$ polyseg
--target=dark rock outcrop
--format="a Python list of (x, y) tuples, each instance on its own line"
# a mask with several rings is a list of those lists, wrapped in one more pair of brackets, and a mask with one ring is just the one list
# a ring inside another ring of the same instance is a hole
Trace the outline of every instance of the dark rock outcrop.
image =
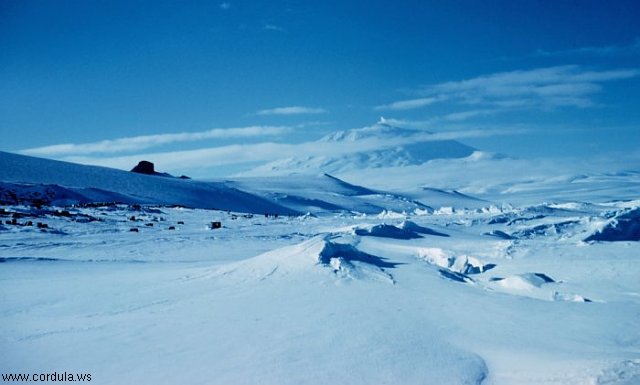
[(156, 174), (155, 170), (154, 165), (153, 163), (148, 161), (142, 160), (131, 171), (132, 172), (150, 175), (154, 175)]
[[(154, 163), (145, 160), (141, 160), (131, 171), (131, 172), (149, 175), (167, 177), (173, 178), (174, 176), (168, 173), (162, 173), (155, 171)], [(191, 179), (188, 177), (183, 175), (178, 178), (183, 179)]]

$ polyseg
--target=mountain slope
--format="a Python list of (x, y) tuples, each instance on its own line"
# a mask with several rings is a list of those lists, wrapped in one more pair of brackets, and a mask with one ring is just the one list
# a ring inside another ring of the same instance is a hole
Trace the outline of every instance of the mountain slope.
[(295, 173), (316, 173), (321, 172), (333, 174), (356, 170), (413, 165), (418, 165), (433, 159), (464, 158), (474, 153), (476, 149), (454, 140), (443, 140), (429, 132), (401, 128), (392, 126), (382, 121), (367, 127), (336, 132), (318, 140), (318, 146), (329, 147), (341, 147), (346, 150), (330, 155), (313, 155), (305, 157), (293, 157), (280, 159), (258, 167), (240, 175), (247, 176), (284, 175)]
[(229, 186), (223, 182), (201, 182), (190, 180), (157, 177), (102, 167), (81, 165), (71, 163), (0, 152), (0, 178), (4, 189), (13, 189), (24, 192), (27, 188), (33, 190), (33, 185), (39, 185), (43, 192), (61, 191), (58, 186), (64, 186), (63, 200), (71, 199), (79, 202), (96, 200), (92, 194), (96, 189), (100, 191), (99, 198), (103, 200), (108, 198), (125, 203), (139, 203), (177, 205), (200, 208), (232, 210), (241, 212), (293, 214), (297, 212), (265, 199)]
[(300, 212), (349, 211), (370, 214), (377, 214), (389, 210), (396, 212), (413, 212), (418, 209), (432, 211), (432, 208), (414, 199), (410, 199), (405, 196), (366, 188), (351, 184), (327, 174), (319, 175), (298, 175), (263, 177), (244, 178), (228, 181), (229, 185), (245, 191), (250, 191), (255, 194), (278, 204)]
[(32, 204), (67, 205), (78, 203), (103, 202), (117, 202), (135, 204), (177, 205), (196, 208), (215, 209), (262, 214), (286, 214), (317, 213), (331, 211), (349, 211), (370, 214), (377, 214), (386, 210), (411, 212), (417, 209), (430, 210), (428, 206), (404, 197), (353, 185), (328, 175), (258, 178), (239, 178), (234, 180), (200, 181), (161, 177), (95, 166), (89, 166), (0, 152), (0, 204)]

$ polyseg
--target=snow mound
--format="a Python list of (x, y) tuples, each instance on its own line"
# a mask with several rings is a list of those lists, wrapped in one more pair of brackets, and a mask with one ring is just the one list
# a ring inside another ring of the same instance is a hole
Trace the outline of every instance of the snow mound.
[(527, 227), (520, 230), (516, 231), (511, 234), (512, 237), (519, 238), (529, 239), (540, 236), (544, 236), (561, 235), (566, 229), (575, 225), (579, 223), (579, 221), (573, 220), (564, 221), (555, 223), (542, 224), (530, 227)]
[(636, 208), (618, 213), (614, 218), (607, 222), (603, 228), (595, 232), (588, 237), (583, 240), (585, 241), (605, 241), (609, 242), (618, 241), (640, 241), (640, 207), (636, 207)]
[(492, 230), (492, 231), (484, 233), (484, 235), (487, 235), (495, 237), (506, 240), (511, 240), (515, 239), (514, 237), (500, 230)]
[(493, 290), (513, 295), (520, 296), (549, 301), (572, 302), (592, 302), (591, 300), (577, 294), (571, 293), (565, 293), (555, 290), (559, 283), (547, 275), (542, 273), (525, 273), (510, 276), (503, 278), (492, 278), (488, 284), (488, 287)]
[(318, 272), (316, 267), (330, 268), (336, 277), (359, 280), (366, 279), (391, 283), (395, 283), (393, 276), (385, 271), (385, 269), (396, 268), (400, 263), (389, 262), (384, 258), (372, 255), (361, 251), (353, 243), (341, 243), (327, 234), (323, 234), (296, 245), (280, 248), (222, 268), (215, 271), (213, 276), (218, 277), (229, 276), (241, 281), (263, 280), (273, 276), (303, 276), (308, 273)]
[(515, 275), (504, 278), (494, 278), (493, 281), (499, 286), (506, 289), (523, 290), (532, 290), (536, 288), (539, 288), (546, 284), (556, 282), (550, 277), (541, 273), (526, 273), (524, 274)]
[(556, 282), (550, 277), (541, 273), (525, 273), (513, 275), (506, 277), (497, 277), (491, 278), (487, 285), (488, 288), (495, 291), (511, 295), (549, 301), (557, 301), (562, 300), (558, 292), (546, 286), (552, 285)]
[(398, 228), (408, 231), (420, 234), (431, 235), (445, 237), (449, 237), (449, 235), (444, 233), (439, 232), (430, 228), (421, 226), (411, 221), (403, 221)]
[(391, 283), (395, 283), (392, 276), (383, 270), (387, 268), (394, 268), (399, 264), (386, 261), (382, 258), (365, 253), (359, 250), (353, 244), (346, 244), (336, 243), (325, 240), (322, 249), (318, 255), (318, 262), (325, 266), (330, 266), (333, 270), (335, 274), (341, 277), (356, 279), (370, 278)]
[(380, 225), (359, 226), (354, 229), (355, 235), (362, 236), (370, 236), (388, 238), (404, 240), (411, 239), (422, 238), (422, 236), (413, 231), (386, 224), (378, 224)]
[(555, 301), (576, 302), (592, 302), (591, 300), (580, 295), (571, 293), (566, 293), (554, 292), (553, 295), (553, 300)]
[(467, 276), (467, 275), (446, 269), (439, 269), (439, 272), (441, 276), (445, 278), (456, 282), (465, 283), (472, 283), (475, 281), (474, 280)]
[(417, 253), (418, 257), (433, 265), (446, 269), (446, 271), (461, 275), (479, 274), (483, 273), (495, 267), (495, 264), (485, 264), (475, 257), (465, 255), (457, 256), (450, 252), (440, 248), (418, 248)]

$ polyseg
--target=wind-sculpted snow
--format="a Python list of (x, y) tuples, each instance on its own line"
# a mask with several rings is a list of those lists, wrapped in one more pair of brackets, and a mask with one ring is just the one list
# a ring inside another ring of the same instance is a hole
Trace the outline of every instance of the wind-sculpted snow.
[(416, 250), (418, 257), (434, 265), (445, 268), (450, 271), (466, 275), (483, 273), (495, 267), (496, 265), (492, 263), (483, 264), (479, 259), (465, 255), (456, 256), (452, 252), (444, 250), (440, 248), (420, 248)]
[(399, 228), (406, 231), (420, 234), (437, 236), (444, 237), (449, 237), (449, 234), (442, 233), (427, 227), (417, 225), (416, 223), (409, 221), (403, 221), (399, 226)]
[(509, 276), (504, 278), (500, 277), (492, 277), (487, 286), (493, 290), (518, 296), (522, 296), (544, 300), (553, 301), (586, 302), (591, 302), (591, 300), (577, 294), (561, 292), (561, 285), (545, 274), (541, 273), (526, 273)]
[(386, 270), (395, 268), (400, 264), (377, 256), (360, 251), (352, 244), (353, 240), (344, 239), (324, 233), (300, 244), (271, 251), (239, 263), (230, 267), (223, 267), (220, 272), (213, 273), (217, 276), (231, 274), (236, 279), (244, 280), (257, 279), (261, 280), (274, 276), (301, 274), (305, 271), (332, 271), (335, 277), (341, 279), (370, 279), (394, 283), (393, 276)]
[(595, 232), (586, 238), (585, 241), (606, 241), (610, 242), (617, 241), (640, 241), (640, 207), (637, 208), (623, 211), (615, 215), (602, 229)]
[(512, 240), (516, 238), (508, 234), (503, 231), (499, 230), (491, 230), (491, 231), (484, 234), (492, 236), (502, 239), (507, 240)]
[(385, 269), (396, 268), (399, 263), (389, 262), (382, 258), (365, 253), (359, 250), (352, 244), (343, 244), (329, 241), (326, 237), (323, 242), (323, 247), (318, 256), (319, 263), (332, 268), (337, 275), (356, 279), (363, 278), (373, 278), (394, 283), (392, 274), (387, 273)]
[(565, 221), (553, 223), (542, 224), (530, 227), (525, 227), (520, 230), (514, 231), (511, 235), (511, 237), (518, 238), (530, 238), (538, 236), (542, 236), (557, 235), (562, 233), (566, 228), (574, 225), (579, 222), (571, 220), (569, 221)]
[(387, 238), (400, 239), (410, 239), (421, 238), (422, 236), (415, 232), (404, 228), (400, 228), (392, 225), (386, 224), (377, 224), (379, 225), (364, 226), (358, 227), (354, 229), (354, 234), (361, 236), (370, 236)]

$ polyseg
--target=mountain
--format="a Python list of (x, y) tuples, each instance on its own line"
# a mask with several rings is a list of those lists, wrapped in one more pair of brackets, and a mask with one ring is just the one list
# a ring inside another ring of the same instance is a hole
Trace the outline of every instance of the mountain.
[(403, 196), (353, 185), (325, 174), (315, 175), (260, 178), (237, 178), (233, 180), (202, 181), (158, 176), (94, 166), (90, 166), (8, 153), (0, 151), (0, 204), (69, 205), (81, 203), (112, 202), (135, 204), (175, 205), (196, 208), (213, 209), (262, 214), (296, 214), (346, 211), (370, 214), (378, 214), (386, 210), (401, 212), (432, 209), (428, 206)]
[(241, 175), (246, 176), (282, 175), (297, 173), (316, 173), (320, 172), (334, 174), (356, 170), (414, 165), (419, 165), (434, 159), (465, 158), (475, 153), (476, 149), (454, 140), (441, 139), (435, 134), (421, 130), (408, 129), (392, 126), (383, 119), (371, 126), (335, 132), (317, 140), (317, 148), (326, 148), (331, 155), (311, 155), (303, 157), (294, 157), (284, 158), (267, 163)]
[(219, 209), (248, 212), (293, 214), (297, 212), (260, 197), (227, 185), (223, 182), (201, 182), (185, 179), (167, 178), (95, 166), (90, 166), (8, 153), (0, 151), (0, 178), (2, 193), (0, 197), (14, 196), (18, 199), (36, 196), (44, 199), (45, 203), (58, 204), (85, 203), (99, 201), (115, 201), (125, 203), (176, 205), (198, 208)]

